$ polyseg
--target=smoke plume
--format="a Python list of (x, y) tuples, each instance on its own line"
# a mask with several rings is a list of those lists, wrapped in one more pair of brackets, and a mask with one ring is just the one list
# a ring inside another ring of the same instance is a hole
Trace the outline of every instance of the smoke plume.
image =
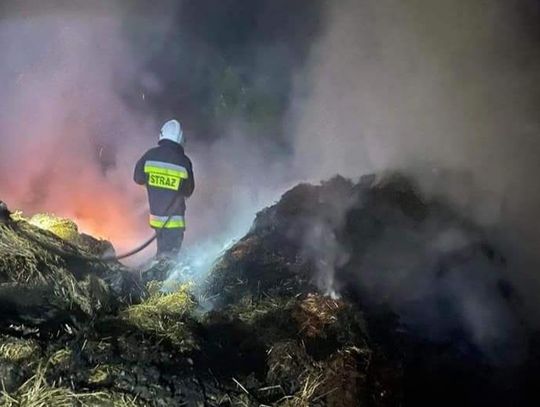
[(537, 256), (540, 234), (536, 215), (540, 206), (540, 189), (534, 178), (540, 169), (540, 122), (538, 115), (540, 96), (540, 48), (537, 44), (537, 35), (527, 19), (538, 10), (535, 3), (526, 0), (512, 2), (500, 1), (484, 2), (429, 0), (406, 2), (391, 0), (345, 0), (328, 4), (328, 26), (322, 40), (314, 46), (309, 77), (298, 80), (296, 97), (291, 110), (291, 128), (295, 135), (295, 168), (300, 177), (319, 181), (337, 173), (353, 177), (368, 172), (399, 168), (414, 174), (428, 194), (448, 197), (462, 212), (489, 228), (504, 246), (504, 250), (512, 254), (511, 277), (526, 287), (536, 276), (529, 260)]
[(135, 243), (144, 235), (144, 196), (131, 183), (133, 163), (145, 145), (145, 135), (154, 127), (151, 118), (131, 113), (121, 98), (119, 90), (133, 76), (140, 61), (132, 56), (121, 35), (121, 18), (115, 14), (93, 14), (82, 16), (74, 13), (54, 11), (50, 13), (32, 13), (28, 16), (18, 15), (0, 21), (0, 47), (3, 56), (0, 68), (0, 87), (2, 95), (0, 106), (0, 131), (3, 137), (0, 152), (0, 185), (2, 198), (14, 209), (20, 209), (28, 213), (47, 211), (75, 219), (82, 231), (112, 240), (122, 248)]
[[(166, 86), (171, 83), (196, 81), (194, 88), (206, 89), (211, 71), (186, 72), (188, 66), (209, 66), (216, 60), (215, 51), (189, 32), (190, 43), (170, 41), (184, 28), (178, 25), (180, 4), (168, 1), (150, 9), (138, 3), (120, 1), (104, 2), (20, 1), (7, 6), (0, 21), (0, 47), (3, 56), (0, 68), (0, 131), (2, 135), (0, 150), (0, 196), (14, 209), (23, 210), (27, 215), (45, 211), (74, 219), (83, 232), (111, 240), (119, 252), (130, 249), (152, 234), (147, 224), (148, 206), (145, 190), (132, 182), (132, 172), (136, 161), (147, 149), (156, 145), (161, 121), (175, 117), (182, 121), (188, 140), (186, 150), (194, 163), (197, 191), (188, 204), (188, 231), (186, 241), (186, 252), (201, 254), (201, 247), (212, 248), (204, 251), (213, 260), (221, 248), (247, 230), (255, 212), (292, 182), (285, 180), (287, 161), (275, 147), (275, 140), (261, 140), (238, 114), (221, 117), (219, 124), (220, 134), (214, 140), (192, 131), (196, 123), (193, 117), (178, 117), (174, 110), (175, 97), (182, 89)], [(277, 59), (271, 49), (254, 56), (259, 67), (249, 75), (259, 82), (267, 75), (268, 61)], [(201, 112), (210, 108), (202, 104), (196, 107)], [(177, 57), (182, 61), (183, 70), (178, 71)], [(155, 111), (171, 102), (165, 111)], [(148, 250), (143, 257), (152, 256), (152, 250)]]
[[(141, 2), (60, 2), (53, 8), (36, 1), (17, 1), (0, 22), (0, 47), (4, 59), (0, 67), (0, 132), (0, 198), (29, 213), (47, 211), (75, 219), (82, 231), (112, 240), (117, 249), (130, 248), (152, 233), (147, 224), (147, 204), (144, 190), (131, 181), (135, 160), (156, 142), (159, 126), (188, 100), (174, 83), (195, 84), (187, 89), (222, 100), (226, 106), (194, 104), (182, 110), (203, 118), (212, 116), (203, 112), (217, 110), (212, 137), (196, 133), (192, 116), (181, 117), (188, 140), (186, 149), (195, 164), (196, 192), (187, 205), (186, 266), (202, 276), (222, 248), (248, 229), (255, 212), (299, 180), (319, 181), (337, 173), (353, 177), (390, 168), (403, 168), (415, 174), (428, 194), (448, 196), (459, 209), (494, 232), (516, 259), (533, 258), (540, 241), (535, 215), (540, 202), (540, 187), (530, 180), (539, 169), (538, 117), (540, 53), (524, 16), (532, 0), (480, 2), (452, 1), (345, 0), (327, 3), (326, 15), (309, 12), (310, 20), (326, 20), (326, 30), (320, 41), (314, 42), (307, 71), (298, 55), (316, 28), (286, 31), (297, 45), (294, 49), (271, 41), (271, 35), (258, 35), (260, 45), (233, 30), (225, 51), (204, 41), (231, 30), (227, 27), (213, 32), (192, 22), (187, 34), (177, 25), (182, 2), (161, 2), (159, 7), (143, 7)], [(306, 248), (323, 248), (316, 258), (321, 270), (320, 283), (333, 293), (336, 288), (333, 264), (347, 262), (348, 255), (328, 231), (315, 225), (306, 240)], [(288, 99), (288, 64), (299, 70), (288, 114), (288, 128), (283, 133), (271, 112), (283, 108), (270, 103), (257, 111), (261, 101)], [(531, 286), (530, 262), (513, 262), (511, 272), (525, 286)], [(226, 57), (238, 63), (220, 81), (209, 67), (216, 61), (227, 68)], [(269, 125), (254, 126), (242, 115), (254, 109), (256, 122), (268, 120)], [(244, 76), (250, 79), (252, 104), (245, 102)], [(208, 89), (211, 80), (226, 89)], [(238, 51), (237, 37), (249, 45)], [(255, 19), (272, 27), (263, 14)], [(276, 99), (259, 97), (278, 92)], [(282, 23), (281, 2), (276, 19)], [(339, 225), (346, 207), (335, 218)], [(237, 61), (225, 53), (241, 56)], [(226, 4), (220, 12), (228, 16)], [(183, 38), (178, 44), (168, 39)]]

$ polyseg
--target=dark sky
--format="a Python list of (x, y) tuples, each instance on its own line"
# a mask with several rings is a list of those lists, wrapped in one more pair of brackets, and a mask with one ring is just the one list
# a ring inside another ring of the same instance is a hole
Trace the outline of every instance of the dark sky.
[[(156, 74), (162, 84), (162, 91), (154, 94), (141, 108), (146, 109), (150, 105), (159, 121), (170, 116), (181, 117), (186, 127), (195, 133), (199, 139), (213, 140), (222, 133), (222, 127), (231, 120), (241, 120), (248, 124), (251, 131), (262, 137), (272, 136), (274, 140), (286, 146), (288, 141), (283, 126), (283, 120), (293, 89), (294, 75), (302, 71), (312, 47), (324, 30), (327, 17), (324, 0), (199, 0), (181, 2), (174, 15), (172, 28), (160, 46), (152, 51), (144, 68)], [(540, 0), (505, 0), (514, 4), (524, 33), (540, 41)], [(134, 12), (138, 13), (144, 9), (142, 1)], [(523, 63), (530, 59), (538, 56), (523, 56)], [(140, 103), (140, 99), (134, 97), (135, 103)]]
[[(160, 91), (148, 92), (144, 104), (140, 99), (141, 83), (121, 83), (118, 88), (128, 104), (137, 109), (150, 110), (159, 122), (173, 116), (180, 118), (188, 129), (197, 134), (199, 139), (213, 140), (222, 133), (222, 127), (232, 120), (241, 120), (249, 125), (250, 130), (264, 137), (270, 135), (279, 143), (287, 144), (283, 121), (292, 91), (294, 75), (299, 73), (306, 62), (312, 46), (323, 32), (326, 19), (325, 0), (188, 0), (182, 1), (164, 0), (157, 2), (138, 0), (127, 1), (7, 0), (0, 3), (0, 17), (28, 17), (39, 14), (56, 13), (60, 10), (66, 13), (109, 13), (121, 11), (125, 17), (125, 33), (133, 45), (135, 53), (144, 54), (144, 64), (140, 67), (141, 73), (150, 72), (161, 82)], [(540, 0), (506, 0), (512, 2), (518, 11), (524, 32), (540, 40)], [(156, 41), (154, 27), (161, 24), (170, 24), (165, 36)]]
[(219, 135), (224, 120), (241, 119), (253, 124), (253, 130), (260, 134), (277, 134), (281, 136), (281, 119), (288, 106), (288, 100), (292, 87), (293, 76), (305, 62), (311, 47), (323, 27), (323, 9), (321, 0), (226, 0), (216, 1), (185, 1), (175, 14), (173, 26), (166, 39), (149, 59), (145, 68), (155, 73), (162, 82), (163, 92), (154, 95), (151, 101), (157, 115), (163, 118), (173, 115), (182, 117), (185, 125), (195, 131), (199, 137), (213, 139)]
[[(145, 62), (139, 68), (142, 76), (150, 72), (160, 81), (160, 91), (148, 92), (143, 104), (139, 97), (144, 84), (135, 82), (125, 83), (119, 78), (118, 89), (128, 104), (136, 109), (150, 110), (159, 122), (174, 116), (181, 119), (186, 128), (197, 134), (199, 139), (212, 140), (219, 136), (225, 123), (234, 120), (241, 120), (250, 125), (252, 131), (262, 135), (271, 134), (278, 142), (283, 141), (282, 122), (292, 88), (293, 75), (302, 67), (314, 42), (321, 32), (324, 23), (323, 0), (188, 0), (184, 1), (162, 0), (158, 2), (144, 0), (69, 0), (5, 0), (0, 5), (0, 19), (13, 19), (64, 13), (67, 19), (75, 15), (87, 15), (120, 14), (124, 20), (124, 31), (136, 54)], [(165, 34), (155, 32), (166, 26)]]

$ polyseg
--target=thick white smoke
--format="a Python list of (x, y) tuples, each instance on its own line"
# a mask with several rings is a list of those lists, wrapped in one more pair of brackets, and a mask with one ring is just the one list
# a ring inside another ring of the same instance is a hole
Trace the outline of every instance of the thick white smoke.
[(188, 141), (186, 149), (194, 164), (196, 187), (196, 192), (187, 202), (187, 227), (185, 243), (179, 258), (179, 264), (171, 278), (178, 280), (202, 281), (211, 270), (215, 260), (227, 249), (248, 232), (257, 212), (266, 206), (270, 205), (286, 190), (294, 185), (295, 180), (290, 178), (290, 162), (276, 153), (272, 153), (271, 142), (260, 141), (243, 126), (224, 123), (223, 137), (209, 145), (195, 141)]
[(517, 20), (504, 2), (474, 3), (464, 0), (455, 2), (422, 0), (405, 3), (393, 0), (373, 1), (347, 0), (331, 5), (328, 33), (314, 51), (311, 77), (308, 84), (311, 96), (301, 107), (303, 114), (298, 125), (297, 149), (299, 166), (314, 177), (322, 178), (336, 172), (356, 176), (359, 169), (377, 169), (407, 165), (414, 161), (432, 162), (438, 165), (473, 170), (477, 175), (486, 174), (483, 180), (491, 189), (503, 189), (514, 180), (515, 171), (524, 167), (520, 162), (525, 159), (528, 163), (537, 150), (538, 120), (534, 113), (539, 75), (536, 46), (520, 33)]
[(511, 264), (512, 278), (528, 287), (537, 274), (529, 266), (517, 264), (517, 260), (536, 256), (540, 238), (537, 215), (540, 204), (540, 190), (534, 178), (540, 169), (540, 121), (537, 112), (540, 100), (540, 60), (538, 45), (522, 31), (519, 15), (509, 2), (500, 1), (484, 2), (433, 0), (398, 1), (394, 0), (344, 0), (328, 4), (329, 21), (326, 33), (313, 51), (310, 75), (300, 80), (291, 116), (292, 128), (295, 133), (295, 165), (300, 177), (315, 180), (324, 179), (337, 173), (353, 177), (367, 172), (403, 168), (416, 174), (428, 193), (447, 196), (469, 216), (498, 232), (508, 251), (518, 247), (519, 254)]
[[(365, 173), (399, 169), (414, 175), (426, 194), (443, 198), (452, 204), (464, 215), (481, 224), (510, 260), (506, 269), (496, 268), (479, 258), (454, 268), (446, 276), (438, 276), (433, 262), (451, 252), (453, 247), (474, 244), (470, 236), (454, 233), (452, 247), (435, 247), (454, 231), (441, 223), (430, 229), (429, 224), (419, 230), (389, 226), (384, 235), (369, 243), (356, 269), (356, 283), (371, 301), (383, 301), (399, 314), (402, 321), (422, 336), (447, 339), (456, 321), (477, 346), (494, 361), (517, 361), (526, 354), (526, 346), (513, 309), (497, 290), (498, 279), (503, 272), (527, 301), (520, 314), (538, 320), (537, 292), (540, 280), (536, 272), (540, 239), (537, 216), (540, 205), (540, 190), (534, 178), (540, 169), (540, 121), (537, 110), (540, 105), (540, 47), (522, 30), (519, 14), (509, 1), (484, 2), (433, 0), (344, 0), (328, 3), (328, 23), (326, 32), (313, 49), (309, 75), (300, 76), (290, 116), (295, 145), (294, 169), (299, 178), (317, 181), (338, 174), (355, 178)], [(340, 284), (332, 278), (347, 252), (328, 230), (318, 249), (312, 245), (319, 234), (315, 231), (304, 243), (314, 259), (324, 250), (319, 285), (331, 295)], [(435, 310), (444, 301), (451, 303), (456, 312), (452, 323)]]

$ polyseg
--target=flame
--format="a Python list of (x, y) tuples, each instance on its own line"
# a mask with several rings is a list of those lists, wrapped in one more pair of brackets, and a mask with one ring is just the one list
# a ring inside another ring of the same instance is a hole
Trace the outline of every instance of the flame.
[[(136, 245), (153, 233), (147, 223), (148, 205), (144, 196), (144, 189), (133, 183), (132, 172), (136, 161), (148, 147), (148, 136), (156, 133), (156, 127), (151, 119), (128, 107), (116, 86), (120, 73), (131, 74), (124, 67), (132, 65), (130, 56), (120, 51), (126, 49), (121, 31), (115, 19), (94, 21), (73, 19), (68, 23), (59, 24), (61, 17), (46, 17), (2, 26), (2, 39), (15, 45), (7, 51), (4, 82), (12, 84), (5, 87), (0, 125), (2, 141), (0, 152), (0, 196), (13, 208), (21, 209), (25, 214), (48, 213), (73, 220), (81, 232), (111, 241), (118, 252)], [(45, 31), (50, 39), (46, 53), (35, 51), (31, 46)], [(12, 82), (7, 72), (13, 72), (18, 75)]]
[[(14, 195), (22, 201), (14, 203), (29, 212), (48, 212), (60, 217), (71, 219), (77, 224), (79, 232), (110, 241), (119, 253), (132, 248), (148, 238), (152, 232), (148, 225), (148, 206), (145, 196), (144, 189), (134, 184), (129, 174), (134, 164), (127, 163), (116, 172), (111, 174), (104, 174), (96, 163), (85, 156), (78, 159), (68, 156), (72, 150), (67, 150), (67, 159), (60, 160), (55, 163), (55, 170), (45, 172), (46, 177), (41, 176), (45, 171), (37, 165), (27, 167), (39, 174), (40, 185), (36, 192), (36, 177), (31, 176), (21, 184), (26, 187)], [(78, 174), (75, 178), (72, 174)]]
[(78, 225), (80, 232), (88, 234), (94, 237), (110, 241), (117, 250), (124, 251), (137, 245), (151, 234), (151, 230), (147, 224), (147, 210), (143, 207), (139, 209), (134, 204), (131, 197), (127, 195), (123, 196), (111, 186), (105, 183), (105, 188), (101, 188), (98, 199), (90, 197), (86, 194), (75, 196), (71, 199), (66, 208), (72, 218)]
[(95, 147), (83, 133), (70, 140), (65, 137), (49, 138), (50, 143), (40, 145), (41, 150), (38, 155), (32, 145), (21, 146), (20, 163), (27, 171), (19, 175), (16, 183), (5, 182), (9, 190), (8, 202), (12, 207), (20, 208), (27, 213), (49, 213), (72, 220), (78, 225), (79, 232), (110, 241), (118, 252), (129, 250), (148, 238), (152, 232), (148, 225), (148, 205), (143, 188), (135, 184), (132, 179), (132, 171), (140, 150), (118, 159), (119, 163), (113, 170), (106, 171), (93, 153)]

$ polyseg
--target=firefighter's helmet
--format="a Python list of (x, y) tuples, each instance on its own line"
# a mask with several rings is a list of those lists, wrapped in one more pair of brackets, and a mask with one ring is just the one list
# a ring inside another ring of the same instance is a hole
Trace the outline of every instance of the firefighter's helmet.
[(163, 140), (165, 139), (170, 140), (183, 146), (185, 143), (185, 137), (184, 137), (181, 125), (179, 121), (173, 119), (166, 122), (161, 129), (160, 136), (159, 140)]

